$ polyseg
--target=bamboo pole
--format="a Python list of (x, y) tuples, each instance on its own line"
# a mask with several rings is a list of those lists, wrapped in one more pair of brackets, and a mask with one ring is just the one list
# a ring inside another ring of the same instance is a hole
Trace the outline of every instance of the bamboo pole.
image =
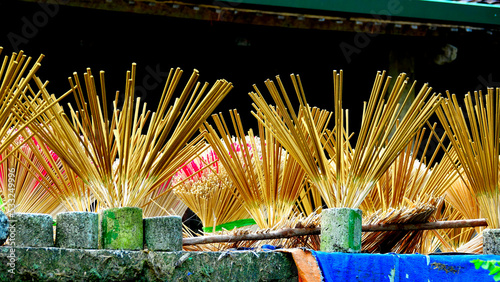
[[(315, 228), (287, 228), (266, 233), (235, 235), (228, 235), (206, 236), (187, 238), (183, 238), (183, 245), (190, 245), (216, 243), (226, 243), (250, 240), (265, 240), (287, 238), (298, 236), (316, 235), (320, 235), (321, 227), (317, 227)], [(437, 229), (460, 228), (468, 227), (487, 226), (486, 219), (472, 219), (468, 220), (441, 221), (415, 224), (386, 224), (362, 225), (362, 232), (390, 231), (428, 230)]]
[(469, 227), (488, 226), (486, 219), (470, 219), (468, 220), (439, 221), (433, 222), (422, 223), (414, 224), (384, 224), (362, 225), (362, 232), (390, 231), (398, 231), (421, 230), (446, 229), (451, 228), (460, 228)]

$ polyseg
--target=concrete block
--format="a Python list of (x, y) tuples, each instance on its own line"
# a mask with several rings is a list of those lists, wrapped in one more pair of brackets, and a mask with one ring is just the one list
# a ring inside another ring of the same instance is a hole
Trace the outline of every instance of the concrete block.
[(160, 217), (144, 218), (144, 248), (146, 249), (158, 251), (182, 251), (182, 218), (179, 216), (164, 216)]
[(63, 248), (92, 249), (98, 249), (98, 214), (91, 212), (64, 212), (58, 214), (57, 217), (56, 235), (55, 246)]
[(0, 246), (2, 246), (4, 244), (8, 237), (9, 233), (9, 221), (6, 215), (0, 210)]
[(53, 232), (53, 219), (51, 215), (46, 214), (24, 213), (13, 213), (10, 222), (16, 229), (10, 229), (16, 231), (10, 233), (10, 239), (11, 243), (15, 243), (15, 246), (30, 247), (54, 247)]
[(362, 211), (358, 209), (344, 208), (332, 208), (330, 209), (323, 209), (321, 217), (321, 242), (320, 247), (321, 251), (330, 252), (359, 253), (361, 250), (361, 239)]
[(500, 229), (485, 229), (483, 232), (483, 254), (500, 255)]

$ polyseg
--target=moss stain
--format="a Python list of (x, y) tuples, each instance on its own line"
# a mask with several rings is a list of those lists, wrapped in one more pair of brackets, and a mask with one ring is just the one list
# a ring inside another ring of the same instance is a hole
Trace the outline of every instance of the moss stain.
[(116, 219), (116, 216), (114, 212), (108, 212), (104, 218), (103, 223), (103, 229), (105, 230), (105, 234), (104, 241), (105, 239), (105, 244), (110, 244), (115, 240), (117, 239), (120, 231), (120, 226), (119, 221), (120, 220)]
[(354, 211), (350, 211), (349, 215), (348, 224), (348, 245), (349, 249), (356, 250), (360, 250), (360, 242), (357, 242), (359, 241), (354, 239), (359, 236), (358, 231), (356, 228), (361, 221), (362, 220), (360, 214)]

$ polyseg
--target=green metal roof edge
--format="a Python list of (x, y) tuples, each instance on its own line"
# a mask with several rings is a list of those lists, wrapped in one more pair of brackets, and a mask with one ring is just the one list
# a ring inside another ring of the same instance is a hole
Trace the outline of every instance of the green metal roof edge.
[(236, 8), (238, 4), (250, 4), (266, 6), (284, 7), (291, 8), (353, 13), (370, 15), (375, 18), (386, 20), (393, 16), (432, 20), (493, 25), (500, 25), (500, 5), (483, 4), (436, 0), (390, 0), (386, 1), (364, 0), (234, 0), (232, 1), (216, 1), (219, 2), (231, 2), (231, 6)]

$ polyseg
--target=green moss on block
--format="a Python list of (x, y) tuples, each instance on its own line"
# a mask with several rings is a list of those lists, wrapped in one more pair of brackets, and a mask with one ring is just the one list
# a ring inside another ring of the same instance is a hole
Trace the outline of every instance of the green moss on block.
[(334, 252), (357, 253), (361, 251), (361, 239), (362, 211), (358, 209), (344, 208), (333, 208), (323, 210), (321, 218), (321, 245), (320, 247), (321, 251), (330, 252)]
[(99, 236), (100, 234), (99, 243), (99, 248), (106, 249), (114, 249), (139, 250), (143, 248), (143, 228), (142, 209), (135, 207), (122, 207), (120, 208), (113, 208), (104, 210), (99, 213)]

